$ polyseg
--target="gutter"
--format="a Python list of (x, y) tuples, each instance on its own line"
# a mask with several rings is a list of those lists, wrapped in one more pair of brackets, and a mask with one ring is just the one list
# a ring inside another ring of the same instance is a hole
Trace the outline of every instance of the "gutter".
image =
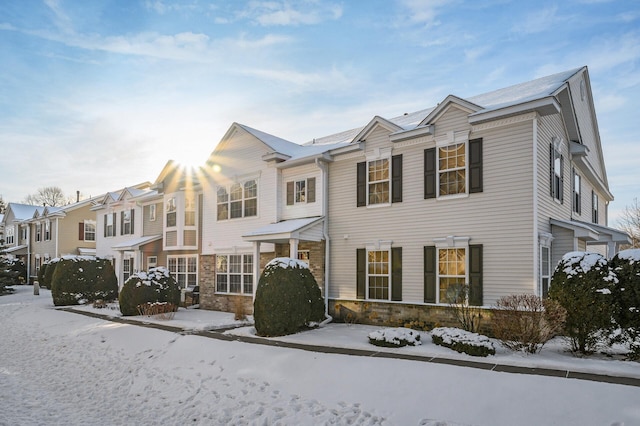
[(320, 158), (315, 158), (315, 164), (322, 170), (323, 188), (323, 207), (322, 207), (324, 219), (323, 224), (323, 236), (325, 240), (325, 259), (324, 284), (325, 320), (321, 322), (320, 326), (323, 326), (331, 322), (333, 319), (329, 314), (328, 303), (329, 295), (330, 249), (330, 239), (328, 231), (328, 210), (329, 204), (328, 195), (329, 191), (328, 186), (329, 181), (328, 176), (328, 168), (327, 164), (321, 161)]

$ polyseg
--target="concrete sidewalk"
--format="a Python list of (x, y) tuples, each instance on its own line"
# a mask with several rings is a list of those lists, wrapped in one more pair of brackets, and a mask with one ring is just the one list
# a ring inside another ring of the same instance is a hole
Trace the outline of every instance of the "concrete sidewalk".
[(538, 368), (504, 365), (495, 363), (435, 357), (412, 355), (382, 351), (342, 348), (286, 342), (254, 336), (240, 336), (224, 334), (229, 328), (214, 330), (192, 330), (186, 331), (181, 328), (161, 324), (141, 322), (120, 317), (112, 317), (91, 312), (81, 311), (70, 308), (61, 308), (60, 310), (114, 322), (139, 326), (173, 332), (185, 335), (193, 335), (225, 341), (233, 341), (309, 351), (322, 353), (397, 359), (480, 369), (507, 373), (535, 375), (584, 380), (599, 382), (640, 387), (640, 378), (636, 378), (579, 372), (567, 370)]

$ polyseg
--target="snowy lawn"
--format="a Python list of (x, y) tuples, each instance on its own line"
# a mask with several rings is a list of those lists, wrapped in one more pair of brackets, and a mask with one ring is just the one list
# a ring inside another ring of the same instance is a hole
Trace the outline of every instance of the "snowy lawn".
[[(15, 294), (0, 297), (0, 425), (93, 425), (202, 424), (301, 425), (334, 424), (444, 425), (640, 425), (640, 387), (608, 384), (572, 379), (515, 374), (403, 360), (316, 353), (299, 350), (219, 340), (106, 321), (54, 309), (49, 291), (41, 289), (41, 296), (33, 296), (31, 286), (17, 286)], [(334, 324), (320, 329), (278, 339), (291, 342), (464, 359), (492, 363), (565, 369), (640, 378), (640, 364), (599, 356), (592, 359), (577, 359), (566, 353), (558, 340), (550, 343), (537, 355), (527, 355), (506, 351), (496, 344), (496, 356), (473, 358), (433, 344), (428, 333), (422, 333), (422, 345), (399, 348), (383, 348), (369, 345), (367, 335), (380, 327)], [(153, 320), (189, 330), (222, 328), (235, 323), (231, 314), (181, 308), (173, 320)], [(246, 326), (227, 333), (254, 335), (253, 327)], [(101, 314), (119, 315), (116, 310), (98, 309)], [(137, 318), (148, 323), (150, 318)]]

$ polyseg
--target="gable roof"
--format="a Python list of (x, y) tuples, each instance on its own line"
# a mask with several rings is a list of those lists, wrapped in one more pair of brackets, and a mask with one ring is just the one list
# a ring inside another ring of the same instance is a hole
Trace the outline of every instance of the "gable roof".
[(13, 215), (14, 221), (21, 221), (31, 219), (36, 212), (41, 214), (45, 207), (43, 206), (37, 206), (25, 204), (9, 203), (6, 211), (3, 220), (8, 220), (10, 213)]

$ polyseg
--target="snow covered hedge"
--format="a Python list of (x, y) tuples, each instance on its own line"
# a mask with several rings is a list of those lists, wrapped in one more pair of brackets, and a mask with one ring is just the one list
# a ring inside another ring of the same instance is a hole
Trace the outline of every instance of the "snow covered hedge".
[(324, 302), (318, 284), (305, 263), (296, 259), (283, 257), (274, 259), (266, 265), (258, 283), (254, 305), (254, 321), (257, 334), (261, 336), (278, 336), (296, 333), (300, 330), (324, 319)]
[(148, 304), (153, 304), (157, 302), (169, 303), (175, 306), (175, 310), (180, 305), (181, 293), (179, 285), (170, 274), (167, 268), (163, 267), (157, 267), (155, 268), (150, 268), (147, 272), (143, 271), (132, 274), (124, 284), (119, 295), (119, 300), (120, 310), (123, 316), (135, 316), (140, 314), (139, 306), (145, 307)]
[(100, 299), (105, 300), (116, 300), (118, 292), (117, 277), (110, 261), (89, 256), (64, 256), (57, 261), (51, 282), (51, 292), (55, 306), (86, 304)]
[(640, 249), (630, 249), (619, 252), (610, 260), (611, 266), (617, 277), (619, 283), (613, 288), (614, 310), (614, 320), (616, 324), (622, 330), (622, 338), (628, 344), (632, 359), (640, 359)]
[(481, 356), (485, 357), (489, 355), (495, 355), (495, 349), (492, 343), (488, 337), (475, 333), (456, 328), (444, 327), (438, 327), (431, 330), (432, 341), (436, 344), (450, 348), (459, 352), (474, 356)]
[(593, 352), (604, 339), (604, 331), (610, 328), (613, 309), (612, 289), (618, 282), (616, 275), (605, 258), (601, 254), (585, 252), (570, 252), (564, 255), (554, 271), (549, 292), (549, 298), (558, 302), (567, 312), (564, 330), (565, 334), (570, 340), (572, 351), (585, 354)]
[(420, 340), (421, 336), (417, 331), (402, 327), (400, 328), (388, 328), (374, 331), (368, 334), (369, 342), (374, 345), (384, 347), (401, 347), (409, 345), (412, 346), (422, 345)]

